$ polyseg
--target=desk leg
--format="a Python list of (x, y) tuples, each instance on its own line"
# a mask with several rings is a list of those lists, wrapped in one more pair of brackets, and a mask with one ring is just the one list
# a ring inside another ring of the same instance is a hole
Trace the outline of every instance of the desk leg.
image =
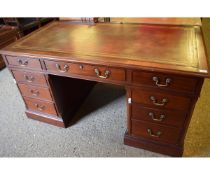
[[(155, 140), (145, 138), (138, 135), (138, 136), (132, 133), (133, 132), (132, 125), (132, 108), (133, 102), (131, 96), (132, 98), (132, 89), (128, 87), (126, 87), (126, 91), (127, 115), (127, 129), (124, 136), (124, 144), (127, 145), (134, 147), (145, 149), (151, 151), (160, 153), (172, 156), (182, 156), (183, 152), (183, 146), (181, 145), (165, 144)], [(141, 113), (138, 114), (141, 115)]]
[[(188, 127), (194, 108), (200, 93), (201, 88), (203, 83), (203, 79), (201, 79), (197, 86), (196, 90), (194, 95), (188, 96), (183, 96), (189, 100), (189, 105), (186, 109), (186, 111), (182, 110), (172, 110), (168, 108), (161, 108), (156, 106), (154, 107), (149, 103), (144, 101), (150, 98), (145, 98), (136, 95), (137, 93), (142, 95), (141, 91), (146, 89), (130, 87), (126, 87), (127, 93), (127, 130), (124, 137), (124, 144), (131, 146), (140, 148), (148, 150), (159, 153), (177, 157), (182, 156), (184, 148), (184, 140)], [(164, 120), (158, 120), (159, 115), (163, 113), (167, 118), (167, 122)], [(179, 125), (175, 126), (171, 125), (177, 122), (179, 121)], [(152, 113), (154, 117), (151, 117), (150, 113)], [(132, 100), (135, 96), (136, 101)], [(142, 99), (138, 101), (137, 98)], [(163, 94), (167, 96), (167, 93)], [(182, 95), (178, 95), (182, 97)]]
[[(54, 111), (53, 115), (50, 110), (46, 111), (40, 110), (32, 110), (28, 109), (26, 110), (26, 114), (29, 118), (33, 119), (50, 124), (61, 127), (65, 127), (65, 128), (71, 125), (75, 121), (73, 121), (75, 114), (95, 84), (95, 82), (83, 80), (64, 77), (57, 76), (53, 75), (46, 75), (46, 77), (49, 87), (50, 93), (52, 96), (52, 102), (50, 102), (51, 106), (54, 105), (57, 115), (56, 116)], [(46, 107), (45, 109), (47, 108), (45, 105), (42, 105)]]
[(141, 137), (137, 137), (130, 134), (127, 133), (129, 132), (126, 132), (124, 138), (124, 144), (127, 145), (134, 147), (140, 148), (151, 151), (155, 152), (172, 156), (178, 157), (182, 156), (183, 152), (183, 146), (176, 145), (164, 144), (146, 139), (145, 139)]

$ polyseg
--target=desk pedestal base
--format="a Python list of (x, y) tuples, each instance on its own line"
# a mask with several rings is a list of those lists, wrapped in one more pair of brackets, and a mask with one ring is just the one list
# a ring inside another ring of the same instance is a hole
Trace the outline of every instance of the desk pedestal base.
[(150, 151), (157, 152), (159, 153), (168, 155), (177, 157), (181, 157), (183, 153), (183, 146), (176, 145), (166, 144), (161, 143), (149, 140), (143, 138), (130, 135), (126, 131), (124, 138), (124, 144), (127, 145), (134, 147), (145, 149)]
[(36, 120), (50, 124), (60, 127), (66, 128), (65, 127), (65, 125), (62, 119), (57, 117), (53, 117), (48, 115), (37, 113), (35, 112), (27, 111), (25, 112), (28, 118)]

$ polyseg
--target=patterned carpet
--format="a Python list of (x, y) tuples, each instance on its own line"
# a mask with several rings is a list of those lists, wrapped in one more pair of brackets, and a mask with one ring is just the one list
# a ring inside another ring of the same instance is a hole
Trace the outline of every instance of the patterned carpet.
[(186, 137), (185, 142), (184, 156), (210, 156), (210, 97), (210, 81), (208, 78), (204, 83), (200, 97), (196, 105), (191, 121)]

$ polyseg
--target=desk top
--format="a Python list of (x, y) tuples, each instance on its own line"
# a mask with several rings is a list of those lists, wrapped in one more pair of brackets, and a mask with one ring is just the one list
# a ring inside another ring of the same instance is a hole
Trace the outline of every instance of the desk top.
[(44, 27), (21, 39), (0, 51), (1, 54), (39, 56), (43, 58), (57, 59), (69, 61), (74, 61), (118, 66), (122, 67), (148, 69), (153, 70), (160, 70), (178, 73), (179, 72), (191, 75), (204, 76), (209, 76), (208, 66), (200, 26), (181, 26), (138, 24), (97, 24), (93, 25), (81, 24), (73, 24), (65, 21), (63, 22), (54, 22)]

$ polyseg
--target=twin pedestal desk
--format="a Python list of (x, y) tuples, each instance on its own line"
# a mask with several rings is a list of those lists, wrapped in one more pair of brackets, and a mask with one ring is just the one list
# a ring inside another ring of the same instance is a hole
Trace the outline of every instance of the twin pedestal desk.
[(202, 86), (205, 77), (209, 77), (208, 65), (203, 38), (200, 26), (161, 25), (143, 24), (79, 24), (67, 22), (54, 22), (19, 40), (0, 51), (19, 88), (26, 106), (26, 115), (30, 118), (58, 126), (63, 127), (68, 127), (71, 123), (72, 118), (79, 107), (96, 82), (109, 83), (124, 86), (126, 90), (127, 112), (127, 128), (124, 138), (124, 144), (145, 149), (156, 152), (173, 156), (182, 156), (185, 135), (197, 100), (199, 96)]

